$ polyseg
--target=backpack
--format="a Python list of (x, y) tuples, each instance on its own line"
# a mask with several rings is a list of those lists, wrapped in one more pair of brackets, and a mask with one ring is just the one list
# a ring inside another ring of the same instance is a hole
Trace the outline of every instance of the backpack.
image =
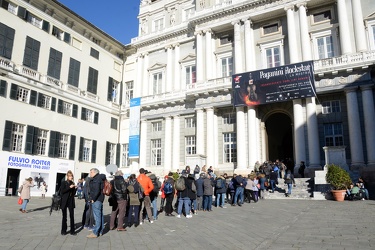
[(289, 173), (287, 174), (285, 179), (288, 180), (292, 179), (291, 178), (291, 174)]
[(233, 181), (230, 181), (228, 186), (230, 190), (234, 190), (235, 189)]
[(52, 198), (52, 202), (50, 207), (50, 211), (49, 213), (51, 216), (52, 211), (55, 210), (53, 211), (58, 211), (60, 209), (61, 205), (61, 199), (60, 190), (59, 190), (54, 194), (53, 194)]
[(194, 180), (192, 183), (192, 187), (191, 188), (192, 192), (196, 193), (197, 189), (196, 191), (196, 186)]
[(104, 183), (102, 193), (107, 196), (110, 196), (112, 192), (113, 187), (111, 183), (106, 179), (105, 178), (103, 185)]
[(157, 194), (159, 192), (161, 185), (160, 181), (159, 181), (156, 179), (151, 179), (154, 186), (153, 192)]
[(243, 182), (243, 177), (241, 176), (237, 176), (236, 179), (237, 185), (240, 186)]
[(182, 177), (180, 177), (176, 182), (175, 186), (178, 191), (182, 191), (185, 190), (186, 186), (185, 185), (185, 179)]
[(223, 179), (219, 178), (216, 180), (216, 188), (219, 189), (223, 188), (224, 187), (223, 183), (224, 185)]
[(164, 190), (164, 194), (169, 194), (173, 192), (173, 187), (171, 183), (167, 181), (164, 183), (163, 192)]

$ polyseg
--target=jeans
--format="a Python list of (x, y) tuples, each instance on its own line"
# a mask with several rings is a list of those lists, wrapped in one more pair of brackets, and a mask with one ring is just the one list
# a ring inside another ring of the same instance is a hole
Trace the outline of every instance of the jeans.
[(204, 195), (203, 198), (203, 210), (207, 211), (211, 211), (212, 209), (212, 195)]
[(87, 227), (93, 228), (94, 223), (94, 219), (92, 209), (92, 204), (90, 202), (86, 201), (85, 200), (84, 212), (83, 210), (82, 221), (82, 226)]
[(157, 218), (158, 213), (157, 204), (157, 197), (155, 197), (152, 201), (152, 209), (153, 207), (152, 211), (153, 215), (153, 219), (156, 220)]
[(196, 209), (198, 210), (202, 210), (203, 208), (203, 197), (201, 196), (197, 196), (196, 202), (197, 206)]
[(29, 199), (23, 199), (23, 204), (22, 202), (21, 208), (22, 210), (26, 210), (27, 203), (29, 202)]
[(145, 196), (143, 201), (141, 202), (139, 214), (140, 219), (139, 217), (140, 222), (143, 222), (143, 209), (145, 209), (148, 217), (150, 221), (152, 221), (151, 216), (152, 216), (151, 211), (151, 201), (149, 196)]
[(179, 198), (178, 211), (177, 210), (178, 215), (181, 215), (182, 211), (182, 207), (184, 204), (185, 215), (190, 215), (190, 212), (191, 208), (190, 209), (191, 204), (190, 203), (191, 201), (189, 197), (185, 197), (183, 198)]
[(225, 202), (225, 193), (218, 193), (216, 197), (216, 204), (217, 208), (219, 206), (224, 206)]
[(273, 193), (275, 189), (275, 187), (276, 181), (274, 180), (270, 180), (270, 183), (271, 187)]
[(132, 214), (134, 211), (134, 223), (137, 224), (138, 222), (139, 214), (138, 216), (139, 208), (141, 206), (137, 205), (131, 205), (129, 206), (128, 217), (128, 223), (130, 226), (132, 219)]
[(99, 236), (99, 234), (103, 234), (104, 228), (104, 222), (103, 207), (103, 203), (99, 201), (94, 201), (96, 202), (92, 203), (92, 207), (95, 223), (94, 227), (92, 232), (96, 235)]
[(233, 204), (237, 204), (237, 202), (237, 201), (239, 197), (239, 202), (238, 202), (239, 204), (243, 204), (244, 188), (242, 186), (238, 186), (236, 189), (235, 195), (234, 196), (234, 200)]
[(292, 183), (290, 183), (286, 184), (288, 185), (288, 194), (290, 195), (292, 191)]

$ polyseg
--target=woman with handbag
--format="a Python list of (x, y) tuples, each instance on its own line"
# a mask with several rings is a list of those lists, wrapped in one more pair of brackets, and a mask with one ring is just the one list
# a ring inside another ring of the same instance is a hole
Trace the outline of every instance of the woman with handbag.
[(27, 213), (26, 208), (27, 205), (31, 197), (30, 192), (30, 188), (34, 186), (34, 183), (32, 177), (30, 177), (26, 179), (25, 180), (21, 186), (19, 190), (20, 196), (20, 197), (23, 201), (20, 209), (19, 210), (23, 213)]
[(60, 188), (61, 200), (62, 220), (61, 235), (66, 235), (67, 233), (67, 209), (69, 209), (70, 221), (70, 234), (72, 235), (76, 235), (75, 230), (74, 217), (75, 199), (74, 199), (76, 191), (77, 186), (75, 184), (73, 180), (74, 178), (72, 171), (69, 170), (67, 173), (66, 178), (62, 183)]

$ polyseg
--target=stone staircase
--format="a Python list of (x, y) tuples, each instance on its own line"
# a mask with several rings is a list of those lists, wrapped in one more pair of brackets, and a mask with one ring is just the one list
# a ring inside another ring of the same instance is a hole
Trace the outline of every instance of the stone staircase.
[(313, 184), (312, 183), (311, 178), (295, 178), (295, 182), (296, 186), (292, 188), (292, 194), (288, 197), (284, 196), (287, 191), (287, 185), (284, 184), (284, 180), (280, 178), (279, 177), (277, 188), (276, 188), (274, 193), (271, 193), (268, 191), (265, 192), (265, 199), (312, 199)]

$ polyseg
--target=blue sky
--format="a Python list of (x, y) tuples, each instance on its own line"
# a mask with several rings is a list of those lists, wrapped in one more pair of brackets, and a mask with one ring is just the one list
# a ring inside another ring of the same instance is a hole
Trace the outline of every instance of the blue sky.
[(104, 1), (94, 0), (60, 0), (58, 1), (74, 12), (105, 32), (123, 44), (129, 44), (132, 38), (136, 37), (138, 34), (138, 21), (137, 16), (139, 12), (139, 8), (140, 0), (108, 0)]

